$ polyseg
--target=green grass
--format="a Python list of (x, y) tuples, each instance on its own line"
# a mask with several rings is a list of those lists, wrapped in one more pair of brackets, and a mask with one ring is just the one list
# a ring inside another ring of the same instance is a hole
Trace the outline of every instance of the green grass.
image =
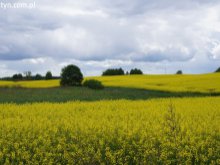
[(188, 97), (207, 96), (211, 96), (211, 94), (200, 93), (180, 92), (169, 92), (159, 91), (147, 90), (127, 88), (116, 88), (111, 87), (100, 90), (95, 90), (89, 89), (85, 87), (66, 87), (60, 88), (55, 88), (0, 88), (0, 103), (16, 103), (39, 102), (64, 102), (77, 100), (80, 101), (87, 101), (110, 100), (116, 100), (120, 99), (135, 100), (142, 100), (154, 98), (183, 97)]

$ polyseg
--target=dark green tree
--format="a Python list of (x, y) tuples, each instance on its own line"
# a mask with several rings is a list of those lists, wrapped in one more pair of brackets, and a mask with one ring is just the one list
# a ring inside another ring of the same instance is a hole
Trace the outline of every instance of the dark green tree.
[(24, 74), (26, 79), (28, 80), (32, 79), (32, 75), (31, 71), (25, 71)]
[(140, 69), (134, 68), (135, 69), (131, 69), (130, 73), (131, 75), (134, 74), (143, 74), (143, 73)]
[(61, 72), (61, 78), (60, 85), (63, 86), (81, 86), (81, 84), (83, 80), (83, 74), (81, 72), (80, 68), (78, 66), (74, 65), (69, 65), (65, 67), (64, 67)]
[(12, 77), (13, 80), (16, 81), (24, 79), (23, 78), (22, 74), (18, 73), (20, 74), (14, 74)]
[(220, 72), (220, 66), (215, 72), (218, 73), (216, 72)]
[(36, 74), (34, 78), (36, 80), (42, 80), (43, 79), (42, 75), (38, 74)]
[(48, 80), (52, 79), (52, 75), (51, 71), (48, 71), (45, 76), (45, 79)]
[(117, 68), (119, 69), (108, 69), (103, 72), (102, 76), (115, 75), (124, 75), (125, 74), (123, 69), (121, 68)]
[(179, 75), (183, 74), (182, 70), (179, 70), (175, 73)]

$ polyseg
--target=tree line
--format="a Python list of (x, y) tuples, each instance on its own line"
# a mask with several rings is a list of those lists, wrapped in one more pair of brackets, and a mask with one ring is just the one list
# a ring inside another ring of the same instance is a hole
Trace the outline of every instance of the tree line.
[(139, 74), (143, 74), (143, 72), (139, 69), (135, 68), (130, 70), (130, 72), (127, 71), (126, 73), (122, 68), (117, 68), (115, 69), (109, 69), (105, 70), (102, 74), (102, 76), (115, 75), (126, 75), (124, 74), (128, 75), (131, 74), (129, 75)]
[[(11, 77), (6, 77), (0, 79), (2, 80), (11, 80), (15, 81), (28, 80), (46, 80), (57, 79), (61, 79), (61, 84), (65, 85), (65, 83), (67, 80), (68, 79), (76, 79), (83, 80), (83, 76), (81, 71), (79, 67), (74, 65), (68, 65), (61, 70), (61, 76), (53, 76), (51, 71), (47, 71), (45, 75), (43, 76), (40, 74), (32, 75), (31, 71), (27, 71), (22, 74), (20, 73), (15, 74)], [(140, 69), (135, 68), (130, 70), (130, 71), (125, 72), (122, 68), (113, 68), (103, 71), (102, 76), (107, 76), (126, 75), (142, 75), (143, 73), (144, 72)], [(175, 73), (178, 74), (183, 74), (182, 70), (179, 70)], [(215, 72), (215, 73), (220, 72), (220, 66)], [(76, 84), (71, 84), (71, 83), (68, 85), (78, 85)], [(72, 78), (71, 74), (75, 75)], [(79, 83), (81, 83), (81, 81), (76, 82)]]
[(10, 80), (15, 81), (30, 80), (45, 80), (58, 79), (61, 77), (57, 76), (53, 76), (51, 71), (47, 71), (45, 75), (42, 75), (38, 73), (36, 75), (32, 75), (32, 72), (31, 71), (27, 71), (22, 74), (23, 73), (17, 73), (11, 76), (12, 77), (5, 77), (0, 79), (3, 80)]

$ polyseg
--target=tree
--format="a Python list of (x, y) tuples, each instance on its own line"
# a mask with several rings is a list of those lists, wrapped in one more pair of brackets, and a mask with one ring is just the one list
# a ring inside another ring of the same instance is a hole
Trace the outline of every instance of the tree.
[(134, 68), (135, 69), (131, 69), (130, 73), (131, 75), (134, 74), (143, 74), (143, 73), (140, 69)]
[(52, 79), (52, 75), (51, 71), (48, 71), (45, 76), (45, 79), (48, 80)]
[(27, 79), (31, 79), (32, 75), (31, 71), (25, 71), (24, 74), (26, 78)]
[(117, 68), (119, 69), (108, 69), (103, 72), (102, 76), (113, 75), (124, 75), (125, 74), (123, 69), (121, 68)]
[(64, 67), (61, 72), (61, 78), (60, 85), (63, 86), (81, 86), (81, 84), (83, 80), (83, 74), (81, 72), (80, 68), (74, 65), (69, 65), (65, 67)]
[(178, 75), (183, 74), (182, 70), (179, 70), (175, 73), (178, 74), (180, 74)]
[(43, 79), (42, 75), (38, 74), (35, 75), (35, 80), (42, 80)]
[(18, 80), (22, 80), (23, 78), (22, 74), (18, 73), (20, 74), (14, 74), (12, 77), (13, 80), (17, 81)]
[(220, 72), (220, 66), (215, 72), (218, 73), (216, 72)]

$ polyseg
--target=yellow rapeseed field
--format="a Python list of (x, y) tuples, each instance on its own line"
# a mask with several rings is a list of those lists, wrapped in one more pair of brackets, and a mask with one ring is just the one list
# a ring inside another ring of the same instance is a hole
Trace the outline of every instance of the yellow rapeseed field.
[(17, 87), (32, 88), (45, 88), (58, 87), (60, 85), (59, 80), (33, 80), (35, 81), (31, 80), (33, 81), (0, 81), (0, 87)]
[[(105, 86), (120, 87), (138, 88), (152, 90), (156, 90), (176, 92), (200, 92), (207, 93), (220, 92), (220, 76), (219, 72), (214, 74), (191, 75), (143, 75), (121, 76), (114, 76), (92, 77), (88, 77), (85, 79), (96, 79), (101, 81)], [(59, 80), (43, 80), (39, 81), (20, 81), (16, 82), (8, 81), (0, 81), (0, 87), (8, 86), (9, 87), (16, 87), (37, 88), (41, 88), (58, 87), (59, 85)]]
[(154, 99), (145, 101), (127, 101), (127, 100), (84, 102), (52, 103), (38, 103), (18, 105), (16, 104), (0, 104), (0, 164), (104, 164), (220, 164), (220, 97), (205, 97), (203, 98)]
[(110, 76), (96, 77), (92, 77), (94, 78), (101, 81), (106, 86), (111, 86), (137, 88), (153, 90), (169, 91), (176, 92), (202, 92), (206, 93), (215, 92), (220, 92), (220, 76), (219, 72), (214, 74), (190, 75), (143, 75), (121, 76)]

